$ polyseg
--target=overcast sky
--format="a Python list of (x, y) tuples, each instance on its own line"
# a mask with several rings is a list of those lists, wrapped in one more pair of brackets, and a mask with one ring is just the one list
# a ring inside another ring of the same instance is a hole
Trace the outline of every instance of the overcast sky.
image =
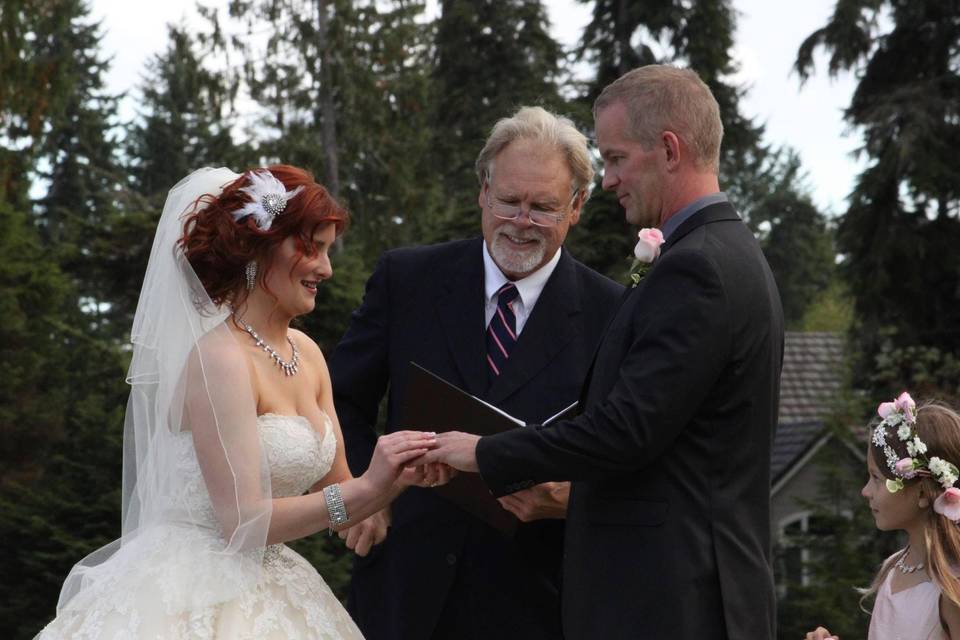
[[(742, 107), (747, 115), (756, 118), (766, 126), (766, 140), (776, 145), (789, 145), (800, 153), (814, 199), (821, 208), (834, 213), (842, 212), (855, 176), (864, 166), (852, 158), (852, 151), (860, 145), (860, 136), (848, 130), (842, 120), (842, 111), (848, 103), (856, 82), (848, 73), (834, 80), (827, 77), (822, 56), (815, 75), (801, 88), (799, 80), (791, 70), (798, 46), (807, 35), (824, 24), (832, 11), (835, 0), (806, 0), (802, 2), (759, 0), (733, 0), (739, 14), (735, 56), (741, 67), (737, 80), (749, 89)], [(166, 24), (170, 22), (196, 22), (195, 0), (163, 0), (159, 2), (131, 2), (127, 0), (92, 0), (92, 15), (102, 21), (105, 32), (104, 51), (114, 58), (107, 83), (112, 92), (129, 91), (137, 84), (147, 58), (166, 47)], [(575, 44), (589, 18), (590, 7), (570, 0), (547, 0), (555, 38), (567, 45)], [(121, 112), (126, 119), (132, 114), (132, 105), (128, 101)]]

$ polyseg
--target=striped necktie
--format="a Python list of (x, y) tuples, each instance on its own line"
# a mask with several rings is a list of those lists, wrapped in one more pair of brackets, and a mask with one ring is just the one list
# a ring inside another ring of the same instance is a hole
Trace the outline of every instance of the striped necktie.
[(517, 340), (516, 319), (511, 306), (519, 294), (516, 286), (512, 283), (508, 282), (498, 290), (497, 308), (487, 328), (487, 360), (490, 372), (493, 377), (499, 376)]

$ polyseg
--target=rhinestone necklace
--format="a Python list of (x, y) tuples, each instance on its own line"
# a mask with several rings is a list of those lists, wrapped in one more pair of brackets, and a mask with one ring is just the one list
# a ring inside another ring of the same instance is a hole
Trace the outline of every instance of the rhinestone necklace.
[(894, 566), (904, 574), (909, 574), (924, 568), (924, 564), (923, 562), (913, 565), (906, 564), (905, 559), (909, 552), (909, 547), (907, 547), (901, 556), (897, 561)]
[(257, 346), (267, 353), (271, 358), (281, 369), (286, 376), (292, 376), (298, 374), (299, 360), (299, 351), (288, 335), (286, 338), (291, 347), (293, 355), (289, 362), (283, 360), (277, 351), (263, 340), (251, 326), (243, 321), (237, 320), (240, 325), (255, 341)]

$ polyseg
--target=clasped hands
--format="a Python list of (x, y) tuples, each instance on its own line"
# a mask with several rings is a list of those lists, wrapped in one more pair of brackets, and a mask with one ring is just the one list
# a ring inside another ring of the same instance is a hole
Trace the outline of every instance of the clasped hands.
[[(558, 519), (565, 518), (569, 496), (570, 484), (566, 482), (546, 482), (498, 499), (502, 507), (524, 522), (551, 518)], [(456, 470), (468, 472), (477, 472), (476, 448), (481, 436), (455, 431), (437, 434), (436, 444), (414, 463), (431, 464), (441, 463)]]
[[(447, 483), (457, 472), (442, 462), (417, 462), (418, 458), (437, 445), (436, 433), (415, 431), (400, 431), (379, 437), (369, 465), (362, 478), (371, 489), (371, 493), (381, 495), (387, 503), (409, 486), (432, 487)], [(367, 555), (372, 547), (385, 539), (390, 522), (390, 512), (388, 506), (361, 521), (338, 532), (339, 537), (345, 540), (346, 546), (362, 557)]]
[[(454, 431), (437, 434), (413, 431), (400, 431), (379, 438), (368, 473), (373, 472), (377, 484), (389, 481), (391, 491), (397, 493), (410, 486), (433, 487), (447, 483), (460, 471), (477, 472), (476, 449), (480, 436)], [(551, 518), (565, 518), (569, 494), (569, 482), (547, 482), (498, 499), (501, 505), (523, 522)], [(361, 556), (367, 555), (373, 545), (384, 541), (390, 522), (389, 506), (353, 526), (343, 530), (339, 534), (346, 542), (347, 546)]]

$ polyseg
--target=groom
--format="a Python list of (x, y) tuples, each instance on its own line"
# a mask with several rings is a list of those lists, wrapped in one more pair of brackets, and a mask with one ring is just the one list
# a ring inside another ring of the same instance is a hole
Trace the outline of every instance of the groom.
[(602, 339), (582, 393), (583, 414), (548, 427), (532, 426), (484, 438), (453, 432), (441, 435), (441, 446), (423, 458), (479, 473), (497, 497), (547, 480), (573, 480), (566, 527), (562, 603), (565, 640), (648, 638), (714, 639), (775, 637), (774, 595), (770, 565), (769, 515), (770, 451), (776, 421), (783, 338), (782, 310), (773, 277), (757, 242), (719, 188), (717, 175), (722, 128), (717, 101), (694, 71), (653, 64), (631, 71), (604, 89), (594, 105), (597, 141), (604, 163), (603, 188), (615, 191), (632, 225), (660, 227), (665, 240), (653, 269), (627, 297)]

